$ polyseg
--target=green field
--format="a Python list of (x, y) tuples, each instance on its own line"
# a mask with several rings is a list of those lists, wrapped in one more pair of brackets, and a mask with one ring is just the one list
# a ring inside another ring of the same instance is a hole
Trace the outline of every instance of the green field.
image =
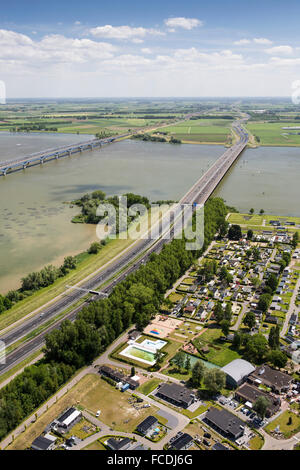
[(231, 130), (230, 128), (232, 121), (224, 119), (201, 119), (197, 120), (192, 120), (180, 123), (173, 126), (164, 127), (164, 132), (168, 132), (170, 136), (172, 136), (185, 142), (214, 143), (225, 144), (231, 136)]
[[(288, 122), (278, 122), (274, 123), (264, 122), (248, 122), (247, 125), (248, 130), (254, 135), (259, 137), (260, 141), (259, 144), (265, 146), (300, 146), (300, 123), (286, 121)], [(282, 129), (286, 127), (299, 127), (299, 129), (291, 130)], [(295, 134), (293, 135), (287, 135), (289, 134)]]

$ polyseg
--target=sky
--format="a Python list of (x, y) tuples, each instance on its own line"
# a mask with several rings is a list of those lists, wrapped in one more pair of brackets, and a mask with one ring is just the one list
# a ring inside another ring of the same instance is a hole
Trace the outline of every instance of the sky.
[(7, 98), (64, 98), (153, 97), (196, 97), (291, 96), (295, 87), (295, 82), (300, 80), (300, 47), (299, 28), (300, 0), (291, 0), (287, 3), (276, 0), (204, 0), (153, 0), (149, 1), (123, 0), (54, 0), (47, 2), (36, 0), (16, 0), (0, 4), (0, 80), (6, 84)]

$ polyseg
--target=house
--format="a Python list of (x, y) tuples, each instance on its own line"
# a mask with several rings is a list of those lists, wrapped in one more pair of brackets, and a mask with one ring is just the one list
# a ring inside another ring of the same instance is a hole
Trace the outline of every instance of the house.
[(275, 316), (270, 315), (266, 315), (265, 320), (266, 323), (275, 324), (277, 325), (279, 322), (279, 318)]
[(232, 440), (236, 440), (244, 435), (244, 430), (245, 430), (243, 421), (234, 415), (224, 409), (220, 410), (216, 408), (211, 407), (206, 414), (203, 420), (207, 424), (225, 437)]
[(195, 313), (196, 309), (193, 305), (190, 305), (184, 308), (184, 313), (192, 315)]
[(289, 322), (290, 324), (295, 325), (298, 323), (298, 315), (296, 314), (292, 314), (292, 315)]
[(217, 442), (212, 448), (212, 450), (221, 451), (229, 451), (229, 449), (225, 446), (219, 442)]
[(73, 407), (71, 407), (61, 415), (58, 419), (54, 421), (53, 425), (53, 429), (59, 431), (57, 432), (65, 433), (69, 432), (72, 427), (81, 420), (82, 415), (81, 411), (80, 411)]
[(130, 447), (131, 443), (131, 441), (129, 438), (125, 438), (120, 440), (113, 439), (115, 438), (111, 438), (107, 440), (106, 444), (109, 448), (111, 450), (115, 451), (126, 450)]
[(293, 379), (288, 374), (284, 373), (272, 368), (267, 365), (262, 365), (264, 366), (258, 367), (248, 378), (249, 383), (261, 383), (271, 388), (274, 392), (279, 394), (284, 392), (289, 389)]
[(279, 398), (276, 398), (269, 394), (261, 390), (256, 386), (251, 385), (247, 383), (239, 387), (235, 394), (235, 398), (239, 401), (245, 403), (250, 408), (252, 408), (256, 401), (260, 397), (264, 397), (268, 400), (270, 404), (267, 409), (266, 416), (270, 417), (279, 411), (281, 406), (281, 402)]
[(157, 397), (162, 398), (162, 399), (171, 403), (178, 407), (187, 408), (195, 401), (195, 395), (190, 393), (192, 392), (189, 389), (185, 387), (175, 383), (170, 384), (165, 382), (164, 384), (160, 385), (156, 393)]
[(128, 336), (129, 338), (129, 340), (135, 341), (141, 336), (141, 332), (138, 331), (138, 330), (134, 330), (130, 332)]
[(137, 426), (136, 431), (142, 435), (144, 436), (145, 435), (152, 431), (158, 424), (158, 419), (152, 416), (148, 416), (144, 421)]
[(125, 376), (124, 374), (107, 366), (101, 366), (99, 369), (100, 374), (113, 380), (118, 383), (127, 384), (129, 384), (129, 388), (132, 390), (136, 390), (139, 386), (140, 385), (138, 381), (133, 379), (133, 378)]
[(236, 359), (225, 366), (221, 369), (226, 375), (226, 380), (227, 386), (231, 388), (235, 388), (243, 383), (250, 374), (255, 371), (255, 367), (249, 362), (242, 359)]
[(192, 437), (189, 434), (185, 433), (175, 438), (175, 440), (171, 443), (170, 444), (170, 448), (174, 450), (183, 450), (183, 451), (188, 449), (192, 446), (194, 441)]
[(43, 451), (48, 450), (53, 450), (55, 446), (56, 440), (57, 442), (57, 437), (53, 436), (49, 434), (45, 434), (47, 435), (42, 435), (35, 439), (32, 444), (31, 447), (32, 450), (39, 450)]

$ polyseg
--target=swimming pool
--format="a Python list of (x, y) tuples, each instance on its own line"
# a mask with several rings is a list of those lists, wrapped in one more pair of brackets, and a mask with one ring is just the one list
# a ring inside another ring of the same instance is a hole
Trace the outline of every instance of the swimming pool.
[(120, 353), (120, 355), (137, 360), (144, 363), (148, 365), (154, 365), (156, 362), (155, 356), (156, 352), (164, 347), (167, 343), (161, 340), (150, 340), (146, 339), (141, 343), (134, 343), (129, 345), (125, 350)]

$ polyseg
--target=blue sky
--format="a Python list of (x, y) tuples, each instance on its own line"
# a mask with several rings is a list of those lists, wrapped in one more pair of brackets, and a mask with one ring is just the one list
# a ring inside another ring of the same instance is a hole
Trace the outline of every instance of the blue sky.
[(0, 25), (0, 79), (6, 82), (8, 97), (58, 97), (159, 96), (290, 96), (293, 82), (300, 79), (300, 48), (299, 33), (300, 1), (292, 0), (287, 3), (278, 0), (238, 1), (160, 0), (144, 1), (54, 0), (47, 2), (32, 0), (18, 0), (1, 6)]

